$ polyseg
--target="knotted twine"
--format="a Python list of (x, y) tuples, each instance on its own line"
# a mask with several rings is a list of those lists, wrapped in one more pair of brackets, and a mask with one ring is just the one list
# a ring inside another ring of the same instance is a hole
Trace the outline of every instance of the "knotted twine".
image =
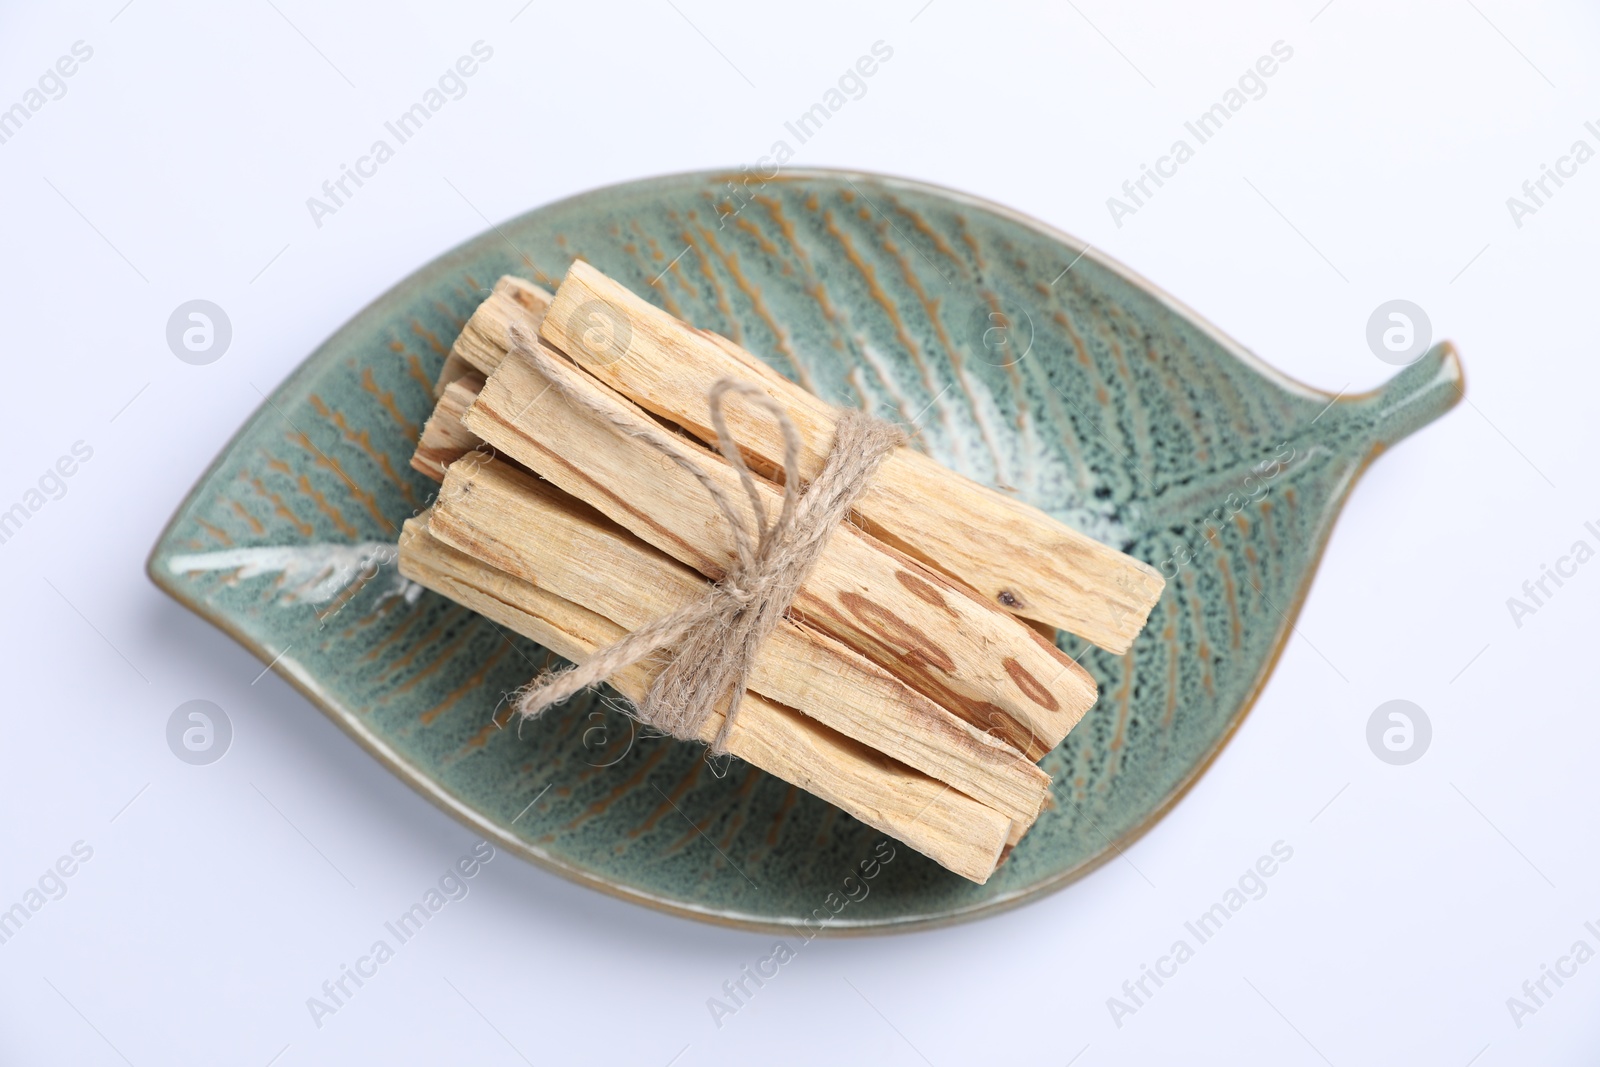
[[(680, 740), (694, 740), (720, 703), (727, 710), (710, 752), (722, 756), (757, 651), (765, 637), (782, 621), (833, 532), (871, 480), (882, 460), (906, 439), (900, 428), (856, 410), (847, 411), (837, 421), (832, 447), (818, 476), (802, 491), (799, 464), (801, 442), (796, 427), (782, 406), (756, 385), (729, 378), (718, 379), (707, 396), (719, 452), (737, 472), (756, 523), (753, 538), (724, 488), (668, 433), (589, 388), (576, 385), (563, 366), (540, 347), (519, 324), (510, 329), (510, 352), (535, 364), (554, 390), (575, 407), (646, 443), (697, 479), (728, 523), (736, 558), (724, 577), (695, 602), (660, 617), (590, 656), (583, 665), (544, 674), (518, 693), (515, 710), (526, 720), (661, 650), (671, 649), (669, 660), (636, 708), (635, 718)], [(724, 398), (732, 392), (767, 410), (778, 423), (785, 444), (783, 502), (778, 518), (770, 524), (758, 484), (728, 430), (723, 412)]]

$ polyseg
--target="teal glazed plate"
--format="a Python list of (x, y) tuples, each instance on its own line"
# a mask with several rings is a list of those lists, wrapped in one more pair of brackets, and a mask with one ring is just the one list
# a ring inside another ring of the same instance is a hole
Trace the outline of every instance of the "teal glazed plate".
[[(497, 226), (413, 273), (344, 326), (285, 381), (228, 445), (176, 513), (148, 562), (152, 580), (275, 668), (404, 781), (494, 843), (578, 882), (677, 914), (760, 930), (859, 933), (928, 927), (983, 915), (1058, 889), (1116, 854), (1155, 822), (1204, 771), (1248, 711), (1288, 637), (1337, 513), (1360, 472), (1375, 455), (1454, 406), (1464, 385), (1454, 350), (1439, 344), (1374, 393), (1338, 398), (1284, 378), (1132, 272), (1042, 224), (971, 197), (903, 180), (849, 172), (799, 171), (762, 184), (715, 172), (652, 179), (586, 193)], [(730, 337), (827, 401), (884, 414), (912, 428), (917, 445), (948, 467), (1028, 501), (1075, 527), (1163, 569), (1168, 582), (1144, 632), (1120, 658), (1061, 635), (1101, 687), (1098, 704), (1042, 765), (1054, 777), (1053, 804), (986, 886), (974, 886), (807, 794), (744, 764), (709, 767), (700, 748), (643, 733), (606, 693), (578, 699), (519, 730), (505, 727), (505, 696), (552, 661), (546, 650), (400, 578), (393, 563), (400, 524), (427, 505), (436, 486), (407, 466), (449, 345), (499, 275), (516, 272), (552, 289), (579, 256), (680, 318)], [(843, 881), (865, 865), (876, 874), (864, 896)]]

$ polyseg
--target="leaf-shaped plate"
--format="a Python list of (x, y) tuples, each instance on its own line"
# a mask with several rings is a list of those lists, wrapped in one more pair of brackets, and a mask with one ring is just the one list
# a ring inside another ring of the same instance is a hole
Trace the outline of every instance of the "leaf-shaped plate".
[(1373, 394), (1335, 399), (1271, 371), (1176, 302), (1075, 240), (991, 204), (915, 183), (860, 174), (810, 171), (759, 184), (714, 172), (654, 179), (583, 194), (496, 227), (409, 276), (324, 343), (244, 426), (179, 509), (150, 558), (154, 582), (274, 665), (341, 726), (417, 790), (502, 846), (585, 884), (671, 911), (742, 926), (790, 930), (838, 911), (842, 876), (873, 856), (880, 835), (804, 793), (739, 763), (719, 778), (696, 747), (644, 735), (602, 698), (581, 699), (516, 733), (491, 721), (504, 696), (546, 664), (548, 653), (437, 596), (399, 582), (389, 562), (401, 522), (427, 504), (433, 485), (407, 467), (440, 362), (464, 321), (501, 273), (522, 273), (553, 289), (574, 257), (582, 257), (681, 318), (731, 337), (825, 399), (886, 414), (914, 427), (919, 445), (947, 466), (1016, 495), (1167, 572), (1168, 584), (1146, 630), (1123, 658), (1091, 648), (1081, 658), (1102, 688), (1098, 706), (1042, 764), (1054, 777), (1054, 804), (986, 886), (974, 886), (902, 848), (863, 900), (849, 903), (827, 927), (834, 932), (926, 926), (979, 915), (1055, 889), (1093, 868), (1150, 826), (1204, 770), (1245, 714), (1286, 639), (1336, 514), (1358, 473), (1378, 451), (1448, 410), (1460, 395), (1460, 368), (1448, 346), (1437, 347)]

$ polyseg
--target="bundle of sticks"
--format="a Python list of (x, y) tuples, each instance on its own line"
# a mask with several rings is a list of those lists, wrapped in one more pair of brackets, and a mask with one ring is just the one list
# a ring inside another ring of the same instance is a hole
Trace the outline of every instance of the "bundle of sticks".
[[(1056, 627), (1116, 653), (1126, 651), (1162, 590), (1160, 573), (1057, 522), (1037, 509), (957, 475), (905, 444), (885, 457), (843, 521), (833, 529), (785, 615), (754, 652), (738, 708), (716, 707), (698, 730), (708, 744), (724, 728), (726, 752), (812, 793), (973, 881), (984, 883), (1048, 803), (1050, 777), (1036, 765), (1084, 715), (1097, 696), (1093, 678), (1055, 646)], [(731, 497), (746, 498), (738, 470), (720, 451), (708, 398), (719, 379), (751, 382), (780, 405), (798, 436), (797, 470), (803, 485), (826, 463), (841, 412), (793, 383), (732, 342), (681, 322), (579, 260), (553, 295), (520, 278), (504, 276), (466, 324), (439, 375), (436, 405), (411, 465), (442, 484), (432, 509), (406, 523), (400, 543), (401, 573), (576, 663), (702, 596), (735, 565), (735, 535), (694, 475), (647, 444), (649, 432), (668, 432)], [(770, 513), (778, 511), (786, 478), (784, 433), (769, 411), (736, 398), (723, 404), (727, 430)], [(662, 663), (642, 660), (611, 675), (609, 685), (637, 704), (649, 689)]]

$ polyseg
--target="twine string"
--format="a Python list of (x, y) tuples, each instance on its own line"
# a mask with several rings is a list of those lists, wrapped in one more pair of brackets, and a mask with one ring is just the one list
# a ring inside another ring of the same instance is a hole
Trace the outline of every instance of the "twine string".
[[(785, 409), (757, 385), (726, 378), (716, 381), (707, 396), (718, 449), (737, 474), (754, 519), (753, 537), (725, 489), (679, 440), (602, 391), (584, 383), (582, 373), (547, 351), (518, 323), (509, 332), (511, 356), (533, 364), (568, 404), (646, 443), (697, 479), (725, 520), (732, 536), (735, 560), (723, 578), (692, 603), (664, 615), (588, 657), (582, 665), (542, 674), (516, 695), (516, 711), (526, 720), (662, 650), (669, 650), (668, 660), (635, 710), (638, 720), (682, 740), (698, 739), (706, 721), (722, 706), (725, 718), (711, 745), (712, 755), (723, 755), (759, 646), (787, 614), (804, 581), (819, 560), (832, 533), (871, 480), (882, 460), (906, 438), (898, 427), (858, 411), (845, 412), (837, 422), (833, 445), (817, 478), (801, 488), (799, 432)], [(784, 441), (784, 485), (780, 513), (770, 523), (762, 491), (727, 427), (723, 405), (731, 393), (767, 411), (779, 425)]]

